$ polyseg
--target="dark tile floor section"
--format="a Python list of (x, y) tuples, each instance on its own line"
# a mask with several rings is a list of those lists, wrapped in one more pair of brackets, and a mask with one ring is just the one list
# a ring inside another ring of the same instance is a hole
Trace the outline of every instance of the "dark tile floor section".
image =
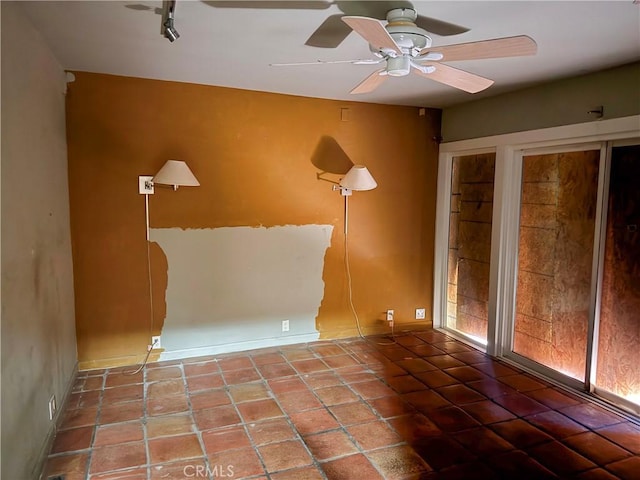
[(335, 480), (412, 479), (640, 479), (640, 427), (608, 411), (476, 351), (437, 331), (424, 331), (396, 337), (397, 343), (389, 344), (388, 339), (348, 339), (263, 349), (247, 352), (151, 364), (137, 375), (123, 375), (123, 368), (80, 372), (68, 404), (46, 466), (44, 479), (62, 474), (66, 480), (138, 480), (202, 478)]

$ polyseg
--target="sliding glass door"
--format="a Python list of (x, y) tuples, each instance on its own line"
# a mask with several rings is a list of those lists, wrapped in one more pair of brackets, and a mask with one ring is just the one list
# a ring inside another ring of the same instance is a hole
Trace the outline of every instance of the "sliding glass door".
[(495, 152), (454, 157), (452, 163), (449, 229), (446, 327), (464, 336), (477, 343), (486, 344), (488, 319), (489, 280), (495, 161)]
[(612, 148), (604, 252), (602, 263), (601, 297), (596, 342), (595, 376), (592, 380), (597, 392), (605, 395), (612, 394), (630, 404), (630, 408), (640, 411), (640, 144)]
[(513, 352), (560, 373), (581, 381), (585, 381), (589, 324), (592, 311), (594, 248), (598, 194), (600, 149), (523, 156), (519, 227), (515, 320), (513, 328)]

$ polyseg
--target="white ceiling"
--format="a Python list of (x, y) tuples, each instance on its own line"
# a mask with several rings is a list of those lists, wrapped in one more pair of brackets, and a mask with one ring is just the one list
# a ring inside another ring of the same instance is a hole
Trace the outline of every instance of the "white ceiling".
[(465, 1), (412, 2), (419, 14), (469, 28), (468, 32), (452, 36), (432, 35), (434, 45), (444, 45), (524, 34), (532, 37), (538, 43), (538, 55), (529, 57), (454, 62), (450, 65), (496, 80), (487, 91), (472, 95), (415, 75), (391, 78), (375, 91), (364, 95), (350, 96), (347, 92), (378, 67), (374, 65), (339, 64), (285, 67), (271, 67), (269, 63), (372, 58), (366, 41), (352, 32), (338, 48), (330, 49), (306, 46), (305, 41), (329, 15), (342, 13), (344, 2), (329, 2), (326, 9), (221, 8), (214, 2), (178, 0), (175, 11), (175, 27), (182, 36), (172, 44), (161, 35), (161, 16), (153, 10), (162, 7), (162, 1), (21, 2), (25, 12), (44, 37), (65, 69), (204, 84), (323, 98), (439, 108), (552, 80), (600, 70), (640, 60), (640, 5), (631, 1)]

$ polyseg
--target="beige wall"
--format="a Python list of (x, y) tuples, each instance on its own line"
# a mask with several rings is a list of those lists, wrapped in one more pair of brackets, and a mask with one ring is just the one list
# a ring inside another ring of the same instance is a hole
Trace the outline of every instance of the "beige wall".
[(640, 62), (603, 71), (548, 83), (522, 90), (453, 106), (443, 110), (442, 119), (442, 135), (445, 142), (565, 125), (597, 121), (598, 117), (587, 113), (600, 106), (604, 106), (604, 120), (640, 114)]
[[(400, 107), (322, 100), (198, 85), (79, 73), (67, 96), (71, 220), (74, 255), (78, 348), (81, 367), (130, 363), (141, 359), (149, 342), (150, 322), (145, 233), (144, 199), (137, 191), (137, 175), (154, 175), (168, 158), (186, 160), (202, 185), (196, 188), (158, 189), (149, 201), (152, 232), (151, 259), (154, 294), (154, 335), (167, 335), (165, 355), (197, 353), (235, 342), (234, 349), (289, 342), (298, 333), (323, 338), (357, 335), (354, 319), (349, 309), (344, 261), (344, 199), (331, 187), (354, 163), (366, 164), (380, 185), (373, 191), (354, 193), (350, 201), (349, 243), (354, 300), (364, 332), (389, 331), (382, 312), (395, 308), (398, 328), (414, 321), (414, 308), (427, 307), (427, 325), (431, 318), (437, 145), (432, 139), (439, 134), (439, 111)], [(256, 248), (253, 238), (262, 230), (281, 239), (268, 238)], [(281, 320), (291, 320), (291, 332), (281, 333)], [(300, 244), (295, 241), (303, 226), (308, 238)], [(169, 230), (177, 234), (168, 239), (161, 234)], [(171, 285), (191, 285), (181, 291)], [(177, 268), (190, 261), (191, 269)], [(233, 235), (224, 236), (225, 229), (233, 229)], [(305, 301), (297, 304), (291, 296)]]
[(2, 2), (2, 78), (2, 166), (1, 197), (2, 205), (2, 349), (1, 353), (2, 371), (2, 478), (13, 479), (38, 478), (41, 460), (48, 451), (53, 425), (48, 416), (48, 400), (53, 393), (61, 406), (73, 376), (76, 363), (76, 348), (69, 218), (64, 92), (66, 75), (39, 35), (28, 22), (16, 4)]

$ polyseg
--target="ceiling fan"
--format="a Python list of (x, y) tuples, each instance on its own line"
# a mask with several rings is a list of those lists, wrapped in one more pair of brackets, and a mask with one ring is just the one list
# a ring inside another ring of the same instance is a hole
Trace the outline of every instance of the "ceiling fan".
[(537, 52), (537, 46), (534, 40), (525, 35), (509, 37), (437, 47), (433, 47), (428, 32), (414, 24), (418, 14), (412, 8), (397, 8), (387, 12), (387, 26), (374, 18), (358, 16), (342, 16), (341, 20), (370, 44), (370, 49), (377, 58), (373, 59), (296, 63), (276, 63), (271, 66), (285, 66), (333, 63), (376, 64), (386, 63), (385, 67), (374, 72), (351, 90), (350, 94), (362, 94), (371, 92), (379, 86), (390, 76), (395, 77), (404, 76), (413, 73), (470, 93), (476, 93), (485, 89), (494, 84), (492, 80), (446, 65), (440, 61), (458, 61), (533, 55)]
[[(220, 8), (278, 9), (294, 10), (298, 9), (325, 10), (335, 5), (342, 13), (332, 15), (326, 18), (307, 40), (304, 45), (327, 48), (337, 48), (353, 30), (341, 20), (345, 16), (364, 16), (375, 19), (384, 20), (388, 11), (401, 8), (415, 10), (411, 2), (403, 0), (297, 0), (210, 0), (203, 2), (210, 6)], [(418, 14), (413, 22), (419, 27), (439, 36), (446, 36), (455, 35), (467, 32), (468, 28)]]

